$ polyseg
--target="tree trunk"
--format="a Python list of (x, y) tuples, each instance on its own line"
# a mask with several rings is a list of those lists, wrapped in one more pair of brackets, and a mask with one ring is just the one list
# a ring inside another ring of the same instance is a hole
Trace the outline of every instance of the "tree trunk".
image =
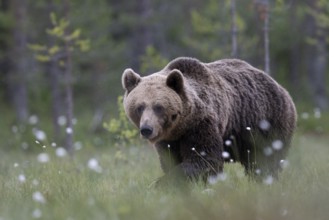
[(328, 110), (329, 105), (328, 101), (328, 97), (326, 91), (326, 81), (325, 77), (327, 68), (327, 59), (328, 59), (326, 47), (327, 46), (325, 37), (321, 37), (317, 38), (317, 43), (315, 49), (315, 54), (313, 68), (313, 73), (309, 71), (310, 77), (311, 80), (312, 78), (311, 84), (313, 88), (314, 100), (316, 106), (323, 110)]
[(94, 66), (95, 73), (91, 75), (91, 79), (93, 83), (93, 103), (94, 108), (93, 110), (94, 114), (91, 126), (91, 130), (94, 132), (102, 131), (104, 129), (103, 124), (104, 109), (103, 102), (103, 98), (104, 90), (98, 89), (103, 86), (102, 83), (103, 78), (102, 76), (104, 72), (106, 72), (103, 65), (100, 63)]
[(136, 11), (140, 20), (138, 23), (139, 26), (136, 31), (134, 37), (133, 35), (132, 43), (134, 50), (132, 50), (133, 54), (132, 53), (133, 62), (132, 66), (138, 70), (140, 67), (140, 59), (139, 59), (145, 52), (146, 47), (152, 44), (152, 29), (150, 23), (150, 19), (152, 14), (151, 1), (149, 0), (139, 0), (136, 6)]
[[(60, 133), (61, 129), (59, 124), (58, 123), (58, 119), (61, 114), (61, 105), (62, 107), (64, 102), (62, 99), (59, 81), (61, 73), (62, 73), (60, 68), (59, 67), (59, 62), (58, 58), (54, 57), (52, 57), (52, 58), (45, 68), (47, 68), (47, 72), (49, 75), (48, 80), (49, 78), (49, 82), (51, 93), (52, 108), (51, 106), (52, 115), (53, 131), (54, 140), (57, 144), (60, 140)], [(53, 1), (49, 1), (48, 4), (47, 9), (49, 16), (54, 10), (54, 6)], [(48, 35), (48, 40), (50, 47), (54, 46), (55, 44), (53, 37), (49, 36)], [(49, 21), (49, 25), (51, 25), (50, 19)]]
[(12, 0), (11, 5), (13, 12), (15, 21), (15, 25), (13, 29), (13, 38), (14, 42), (12, 51), (11, 56), (11, 62), (13, 65), (13, 70), (9, 76), (10, 90), (12, 97), (12, 103), (15, 109), (17, 117), (18, 122), (23, 123), (27, 121), (28, 115), (27, 82), (28, 67), (27, 50), (26, 22), (27, 18), (26, 11), (26, 0)]
[[(300, 90), (300, 83), (301, 73), (300, 75), (301, 69), (300, 60), (302, 59), (301, 55), (300, 42), (298, 41), (293, 41), (291, 45), (290, 61), (291, 65), (290, 66), (289, 82), (291, 86), (291, 89), (294, 95), (297, 95)], [(297, 32), (298, 34), (298, 27), (297, 16), (296, 11), (297, 11), (296, 7), (298, 7), (295, 1), (292, 1), (291, 6), (291, 16), (289, 21), (291, 29), (291, 31), (295, 36)]]
[[(0, 49), (2, 56), (0, 56), (0, 94), (3, 94), (3, 97), (2, 97), (5, 102), (10, 103), (11, 100), (8, 83), (9, 79), (8, 79), (10, 72), (11, 68), (10, 61), (10, 57), (8, 56), (10, 49), (9, 42), (7, 41), (12, 38), (11, 33), (11, 31), (9, 27), (0, 25), (0, 32), (2, 36), (0, 40)], [(9, 9), (9, 1), (7, 0), (2, 0), (1, 4), (0, 5), (0, 10), (3, 14), (5, 17)]]
[(62, 100), (59, 85), (59, 77), (61, 73), (61, 71), (58, 65), (58, 61), (56, 60), (52, 60), (47, 64), (47, 68), (49, 76), (49, 81), (51, 93), (52, 103), (52, 108), (51, 106), (52, 112), (52, 119), (54, 136), (54, 140), (57, 144), (60, 140), (60, 130), (61, 132), (60, 126), (58, 123), (58, 119), (61, 114), (61, 107), (63, 103)]
[(328, 63), (327, 58), (328, 60), (327, 53), (327, 42), (326, 44), (327, 31), (318, 24), (315, 17), (319, 14), (323, 13), (322, 9), (318, 7), (316, 1), (309, 1), (310, 7), (318, 14), (309, 16), (308, 29), (308, 33), (309, 37), (313, 39), (315, 43), (314, 45), (309, 45), (310, 55), (308, 58), (309, 62), (309, 66), (308, 71), (311, 89), (313, 97), (313, 100), (316, 106), (322, 110), (329, 110), (329, 105), (328, 98), (326, 88), (326, 74)]
[[(66, 116), (67, 122), (66, 133), (65, 146), (67, 151), (72, 155), (73, 153), (73, 122), (72, 124), (73, 116), (73, 96), (72, 85), (73, 81), (72, 74), (72, 58), (71, 51), (70, 46), (71, 48), (71, 43), (69, 40), (65, 40), (65, 60), (64, 79), (65, 99), (66, 103), (65, 108), (66, 106)], [(65, 10), (65, 16), (68, 21), (69, 19), (69, 14), (70, 10), (69, 5), (69, 0), (65, 0), (64, 4)], [(65, 35), (69, 35), (69, 31), (67, 27)]]
[(265, 67), (265, 72), (269, 74), (271, 74), (270, 71), (270, 50), (269, 46), (270, 42), (269, 35), (269, 0), (264, 0), (264, 37), (264, 51), (265, 59), (264, 57)]
[(264, 71), (269, 74), (270, 74), (270, 50), (269, 46), (270, 42), (269, 29), (269, 10), (270, 6), (269, 4), (269, 0), (254, 0), (259, 19), (263, 23), (262, 32), (262, 37), (261, 37), (264, 50), (263, 54), (264, 60)]
[(232, 52), (231, 56), (234, 58), (236, 58), (238, 54), (237, 36), (237, 32), (236, 17), (236, 4), (235, 0), (231, 0), (231, 29), (232, 47)]

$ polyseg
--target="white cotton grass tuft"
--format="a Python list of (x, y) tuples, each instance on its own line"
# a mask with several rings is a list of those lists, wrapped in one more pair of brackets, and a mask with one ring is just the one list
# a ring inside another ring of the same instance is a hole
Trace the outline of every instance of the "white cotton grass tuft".
[(263, 150), (263, 152), (265, 156), (269, 156), (273, 154), (273, 149), (270, 147), (265, 147)]
[(62, 147), (60, 147), (56, 148), (56, 149), (55, 153), (56, 151), (56, 156), (60, 157), (64, 157), (68, 154), (67, 153), (66, 149)]
[(266, 119), (264, 119), (260, 121), (259, 124), (259, 128), (264, 131), (268, 131), (270, 129), (271, 125)]
[(270, 175), (269, 175), (263, 179), (263, 184), (268, 185), (272, 185), (274, 181), (274, 178)]
[(28, 119), (28, 123), (31, 125), (36, 125), (37, 124), (39, 120), (37, 116), (35, 115), (31, 115)]
[(226, 146), (231, 146), (232, 145), (232, 141), (228, 139), (227, 140), (226, 139), (224, 143), (225, 145)]
[(24, 142), (22, 144), (21, 142), (21, 147), (23, 150), (27, 150), (29, 147), (28, 143)]
[(213, 176), (209, 176), (207, 180), (209, 184), (213, 185), (217, 183), (218, 181), (218, 180), (217, 176), (211, 175)]
[(57, 124), (61, 126), (65, 126), (67, 122), (67, 120), (65, 116), (59, 116), (57, 119)]
[(39, 185), (39, 181), (37, 179), (33, 179), (32, 182), (32, 183), (34, 186), (38, 186)]
[(37, 157), (38, 162), (42, 163), (46, 163), (49, 162), (50, 158), (48, 154), (46, 153), (40, 153)]
[(282, 160), (284, 159), (280, 160), (280, 167), (283, 169), (287, 168), (289, 165), (289, 161), (287, 160)]
[(225, 160), (226, 159), (230, 158), (230, 156), (229, 152), (224, 151), (222, 152), (222, 156)]
[(74, 143), (73, 148), (77, 151), (82, 149), (82, 143), (79, 141), (78, 141)]
[(22, 183), (26, 182), (26, 178), (24, 174), (20, 174), (18, 177), (18, 181)]
[(14, 134), (18, 132), (18, 127), (14, 125), (14, 127), (13, 125), (11, 131), (12, 129), (12, 133), (14, 133)]
[(46, 200), (42, 193), (38, 191), (37, 191), (33, 193), (32, 197), (35, 202), (42, 203), (42, 204), (46, 203)]
[(45, 132), (41, 130), (37, 129), (33, 129), (33, 133), (35, 137), (37, 140), (38, 141), (45, 141), (47, 137)]
[(276, 140), (272, 142), (272, 148), (277, 151), (281, 150), (283, 147), (283, 142), (280, 140)]
[(321, 118), (321, 110), (319, 108), (315, 108), (314, 111), (314, 117), (317, 119)]
[(228, 179), (228, 177), (227, 173), (222, 172), (222, 173), (217, 174), (219, 175), (215, 175), (209, 176), (207, 180), (209, 184), (213, 185), (217, 183), (219, 181), (224, 181)]
[(67, 127), (66, 130), (67, 135), (68, 134), (72, 134), (73, 133), (73, 129), (71, 127)]
[(32, 217), (38, 219), (42, 217), (42, 214), (41, 210), (37, 208), (38, 209), (35, 209), (32, 213)]
[(102, 173), (102, 168), (99, 164), (99, 163), (95, 158), (91, 158), (91, 160), (90, 158), (87, 164), (88, 168), (98, 173)]
[(309, 113), (305, 112), (301, 113), (301, 118), (304, 119), (308, 119), (309, 117)]

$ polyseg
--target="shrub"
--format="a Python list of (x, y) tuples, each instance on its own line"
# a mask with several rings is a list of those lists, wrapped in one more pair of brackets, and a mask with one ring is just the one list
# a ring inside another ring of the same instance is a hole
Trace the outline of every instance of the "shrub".
[(138, 133), (137, 129), (134, 128), (129, 121), (126, 116), (123, 105), (123, 96), (119, 96), (117, 100), (117, 104), (119, 113), (118, 118), (112, 118), (108, 123), (104, 123), (104, 127), (114, 136), (114, 140), (116, 145), (131, 145), (137, 141), (138, 139)]

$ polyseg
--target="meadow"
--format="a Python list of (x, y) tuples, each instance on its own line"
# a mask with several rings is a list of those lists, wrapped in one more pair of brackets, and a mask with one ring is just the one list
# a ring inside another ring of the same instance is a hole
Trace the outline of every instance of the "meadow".
[(323, 115), (315, 119), (311, 113), (307, 118), (304, 114), (300, 118), (299, 127), (294, 139), (286, 165), (278, 181), (266, 181), (262, 183), (256, 183), (248, 178), (239, 164), (226, 164), (223, 175), (216, 181), (210, 183), (206, 186), (198, 183), (190, 183), (188, 193), (175, 188), (159, 189), (150, 186), (153, 181), (162, 174), (156, 153), (152, 147), (146, 143), (135, 146), (112, 146), (95, 148), (92, 142), (82, 141), (81, 146), (77, 147), (73, 159), (64, 150), (49, 143), (41, 143), (37, 141), (33, 143), (38, 150), (28, 151), (23, 149), (9, 150), (2, 146), (0, 153), (0, 220), (23, 219), (63, 219), (67, 220), (94, 219), (237, 219), (271, 220), (286, 219), (292, 220), (313, 219), (328, 219), (329, 213), (329, 171), (328, 154), (329, 156), (328, 116)]

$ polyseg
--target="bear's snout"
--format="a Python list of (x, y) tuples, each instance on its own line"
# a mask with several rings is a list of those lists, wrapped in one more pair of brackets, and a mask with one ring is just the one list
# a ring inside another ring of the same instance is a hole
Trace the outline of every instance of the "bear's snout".
[(143, 125), (140, 129), (140, 132), (143, 137), (148, 138), (152, 135), (153, 131), (153, 128), (147, 125)]

